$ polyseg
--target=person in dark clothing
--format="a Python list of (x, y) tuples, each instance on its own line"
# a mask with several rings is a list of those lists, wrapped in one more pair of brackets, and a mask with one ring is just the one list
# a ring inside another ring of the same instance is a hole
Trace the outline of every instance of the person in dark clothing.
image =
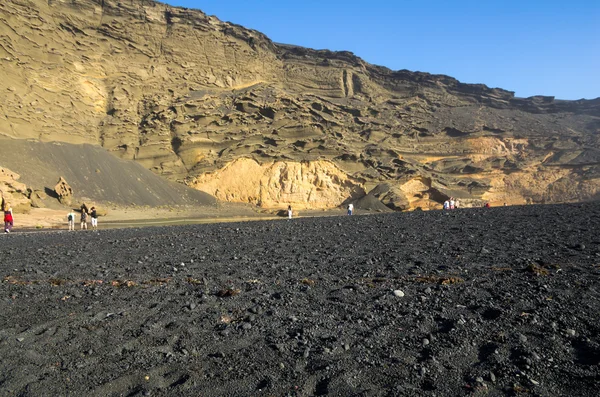
[(95, 230), (97, 230), (98, 223), (98, 219), (97, 210), (94, 208), (96, 207), (91, 207), (91, 213), (90, 211), (92, 229)]
[(87, 231), (87, 223), (88, 215), (87, 211), (83, 210), (82, 209), (81, 216), (81, 230), (86, 229)]

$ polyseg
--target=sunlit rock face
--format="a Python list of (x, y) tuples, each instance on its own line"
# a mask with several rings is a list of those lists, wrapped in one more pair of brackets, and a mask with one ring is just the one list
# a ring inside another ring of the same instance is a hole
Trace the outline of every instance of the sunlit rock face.
[(201, 13), (150, 1), (80, 0), (16, 0), (0, 2), (0, 93), (0, 134), (14, 138), (100, 145), (122, 158), (135, 160), (160, 175), (211, 192), (223, 200), (249, 202), (266, 207), (280, 207), (292, 203), (300, 207), (330, 208), (363, 195), (383, 184), (389, 188), (377, 196), (393, 209), (438, 208), (446, 197), (457, 197), (466, 205), (479, 205), (483, 200), (498, 204), (542, 203), (598, 199), (600, 190), (600, 100), (560, 101), (550, 97), (515, 98), (512, 92), (462, 83), (448, 76), (392, 70), (369, 64), (347, 52), (320, 51), (274, 43), (262, 34)]
[(203, 174), (190, 183), (191, 186), (210, 194), (223, 201), (251, 203), (266, 208), (278, 208), (284, 205), (292, 205), (297, 209), (325, 209), (339, 206), (348, 200), (360, 198), (366, 194), (359, 181), (355, 181), (331, 162), (321, 160), (302, 162), (279, 161), (259, 163), (253, 159), (241, 158), (230, 163), (223, 168), (214, 172)]
[(30, 209), (31, 205), (30, 195), (37, 197), (36, 194), (43, 194), (40, 192), (32, 192), (28, 190), (27, 186), (19, 181), (20, 175), (7, 168), (0, 166), (0, 211), (5, 211), (11, 208), (16, 212), (23, 212)]

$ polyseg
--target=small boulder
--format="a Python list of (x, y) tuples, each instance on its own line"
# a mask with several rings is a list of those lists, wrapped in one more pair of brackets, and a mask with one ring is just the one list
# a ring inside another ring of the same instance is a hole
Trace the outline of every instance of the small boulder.
[(54, 189), (55, 192), (58, 198), (59, 202), (65, 205), (71, 205), (73, 196), (73, 190), (63, 177), (61, 176), (59, 180)]

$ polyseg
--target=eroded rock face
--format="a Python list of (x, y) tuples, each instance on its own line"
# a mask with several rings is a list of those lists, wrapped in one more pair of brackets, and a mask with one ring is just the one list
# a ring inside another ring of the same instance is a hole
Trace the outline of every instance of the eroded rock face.
[(29, 199), (32, 207), (37, 208), (43, 208), (47, 207), (43, 200), (47, 198), (47, 194), (45, 192), (37, 190), (33, 190), (29, 189)]
[(384, 204), (388, 207), (395, 210), (409, 210), (418, 208), (423, 210), (436, 209), (441, 209), (444, 201), (450, 197), (442, 193), (432, 185), (432, 179), (417, 177), (398, 183), (392, 183), (388, 182), (380, 184), (370, 191), (370, 194), (378, 198)]
[(54, 188), (56, 194), (59, 201), (63, 204), (68, 205), (72, 205), (73, 194), (73, 190), (66, 180), (61, 176), (58, 182)]
[[(560, 101), (550, 97), (515, 98), (513, 92), (462, 83), (447, 76), (391, 70), (369, 64), (347, 52), (320, 51), (274, 43), (260, 33), (210, 17), (197, 10), (182, 9), (150, 1), (82, 0), (74, 1), (19, 0), (0, 3), (0, 71), (5, 78), (0, 81), (0, 91), (5, 93), (0, 106), (0, 135), (101, 145), (123, 158), (134, 159), (155, 172), (173, 180), (208, 181), (217, 169), (224, 175), (239, 158), (251, 158), (261, 163), (253, 180), (261, 180), (262, 165), (283, 162), (287, 164), (320, 161), (333, 163), (366, 191), (382, 183), (399, 188), (411, 180), (430, 181), (430, 187), (417, 193), (409, 184), (406, 208), (436, 208), (440, 195), (459, 197), (464, 204), (483, 202), (510, 203), (577, 201), (599, 198), (600, 166), (600, 100)], [(283, 207), (292, 193), (264, 197), (232, 185), (220, 185), (221, 197)], [(337, 203), (350, 198), (345, 190), (334, 190), (319, 202)]]
[(26, 185), (18, 181), (20, 179), (20, 175), (4, 167), (0, 166), (0, 201), (2, 204), (0, 210), (5, 210), (11, 207), (16, 212), (21, 212), (26, 211), (32, 206), (28, 196), (28, 190)]
[(296, 209), (306, 208), (319, 209), (337, 207), (349, 198), (360, 198), (366, 194), (359, 181), (354, 180), (332, 163), (327, 161), (292, 162), (278, 161), (261, 164), (251, 158), (242, 158), (232, 162), (222, 169), (211, 173), (204, 174), (190, 182), (191, 186), (208, 193), (223, 201), (251, 203), (266, 208), (279, 208), (283, 206), (291, 205)]

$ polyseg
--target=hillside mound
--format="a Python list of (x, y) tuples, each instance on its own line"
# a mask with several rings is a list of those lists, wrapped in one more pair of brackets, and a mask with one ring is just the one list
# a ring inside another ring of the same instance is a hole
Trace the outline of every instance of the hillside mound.
[(83, 200), (87, 199), (124, 205), (154, 206), (165, 205), (215, 205), (216, 199), (210, 195), (164, 179), (148, 170), (134, 161), (120, 159), (98, 146), (86, 144), (74, 144), (0, 138), (2, 153), (1, 161), (3, 166), (21, 175), (20, 181), (30, 188), (44, 190), (51, 195), (60, 177), (64, 178), (73, 189), (75, 199)]

